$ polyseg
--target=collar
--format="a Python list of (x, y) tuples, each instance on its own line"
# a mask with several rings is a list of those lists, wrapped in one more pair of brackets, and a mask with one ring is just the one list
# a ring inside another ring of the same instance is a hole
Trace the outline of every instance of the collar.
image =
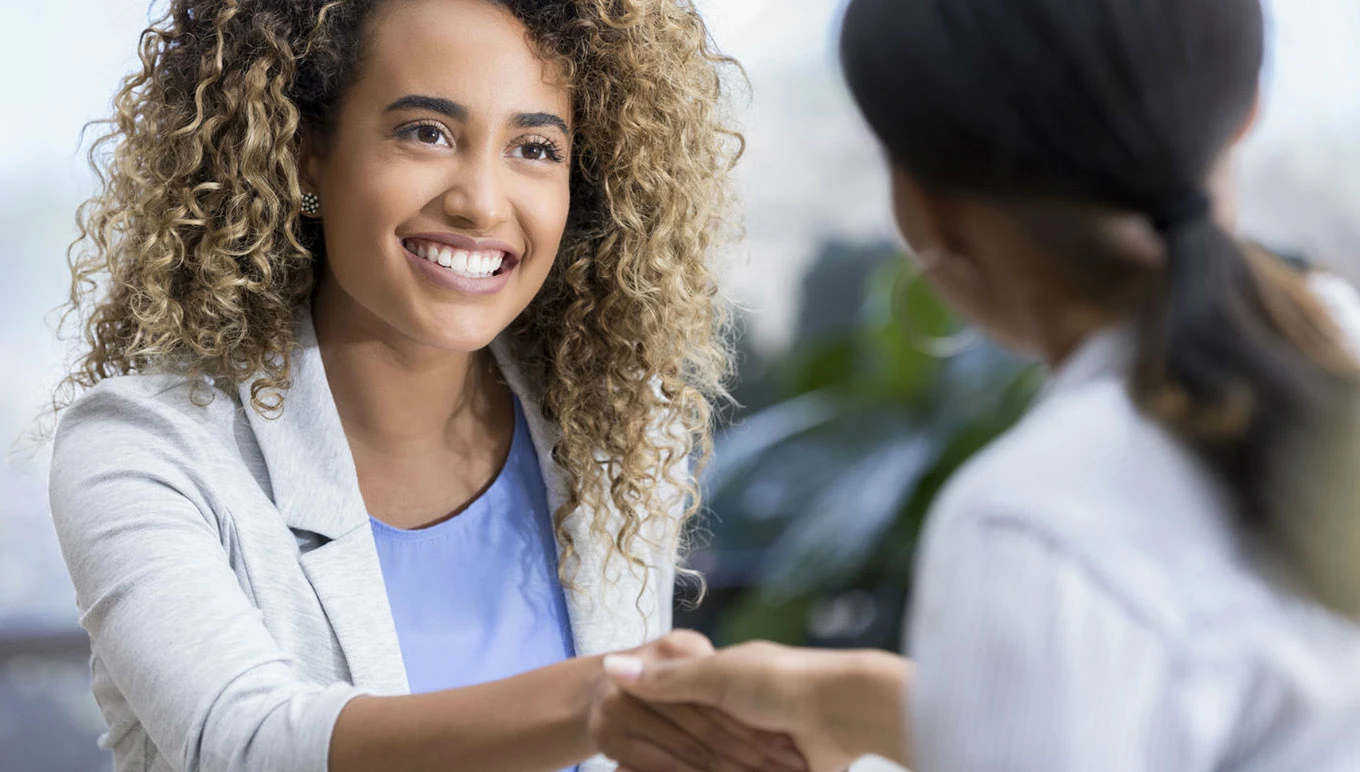
[(1050, 376), (1038, 396), (1037, 403), (1045, 402), (1057, 395), (1071, 391), (1100, 378), (1127, 373), (1135, 357), (1137, 348), (1137, 333), (1133, 326), (1122, 324), (1094, 331), (1081, 340), (1073, 351), (1064, 361), (1051, 371)]

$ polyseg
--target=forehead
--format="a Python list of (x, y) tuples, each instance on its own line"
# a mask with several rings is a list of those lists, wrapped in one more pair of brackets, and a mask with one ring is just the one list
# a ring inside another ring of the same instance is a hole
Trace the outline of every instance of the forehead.
[(481, 113), (546, 111), (569, 119), (570, 93), (559, 65), (538, 55), (524, 26), (505, 8), (488, 0), (400, 0), (382, 4), (371, 19), (364, 43), (364, 60), (359, 84), (379, 98), (418, 94), (449, 98)]

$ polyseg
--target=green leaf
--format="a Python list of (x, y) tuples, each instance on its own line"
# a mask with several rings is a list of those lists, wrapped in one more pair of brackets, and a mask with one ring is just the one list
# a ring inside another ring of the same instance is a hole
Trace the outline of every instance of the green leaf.
[(807, 618), (812, 606), (812, 599), (808, 596), (775, 598), (759, 591), (747, 593), (720, 617), (714, 639), (716, 645), (723, 646), (750, 640), (767, 640), (794, 646), (805, 645), (807, 640)]

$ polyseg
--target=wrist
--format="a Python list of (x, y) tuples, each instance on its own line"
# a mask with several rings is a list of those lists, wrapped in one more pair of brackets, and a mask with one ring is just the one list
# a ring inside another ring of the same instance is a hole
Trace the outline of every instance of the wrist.
[(609, 682), (603, 666), (604, 656), (580, 657), (570, 661), (576, 667), (575, 687), (572, 691), (567, 708), (570, 712), (570, 725), (575, 742), (589, 749), (589, 756), (600, 752), (591, 731), (592, 714)]
[(820, 711), (819, 720), (841, 747), (855, 756), (876, 755), (902, 763), (906, 762), (907, 700), (911, 663), (901, 656), (876, 650), (831, 653), (835, 660), (817, 680), (818, 695), (814, 703)]

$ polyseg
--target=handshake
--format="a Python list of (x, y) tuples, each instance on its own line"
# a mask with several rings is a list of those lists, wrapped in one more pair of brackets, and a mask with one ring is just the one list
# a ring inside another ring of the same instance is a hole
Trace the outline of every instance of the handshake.
[(587, 726), (597, 748), (620, 765), (620, 772), (747, 772), (756, 770), (786, 772), (842, 772), (859, 756), (871, 753), (900, 758), (903, 689), (908, 666), (906, 659), (880, 652), (843, 652), (793, 648), (765, 642), (743, 644), (717, 651), (703, 634), (677, 631), (638, 648), (604, 657), (604, 674), (590, 707)]

